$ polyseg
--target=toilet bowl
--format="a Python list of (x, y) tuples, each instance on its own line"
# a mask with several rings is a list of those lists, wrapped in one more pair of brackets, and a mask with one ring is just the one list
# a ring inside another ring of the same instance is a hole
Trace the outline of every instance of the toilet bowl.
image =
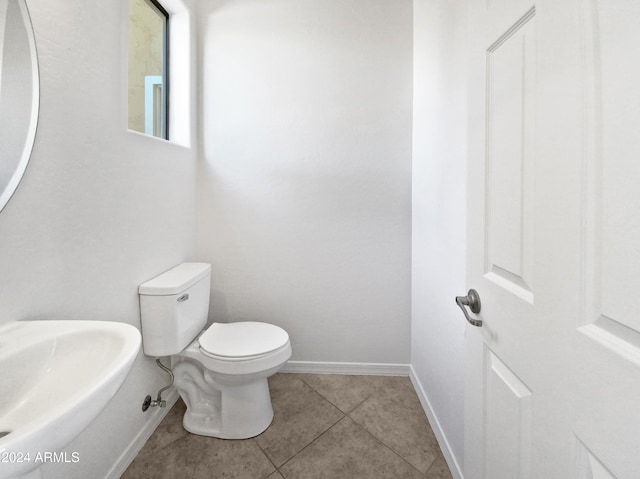
[(183, 420), (183, 427), (191, 433), (225, 439), (243, 439), (255, 436), (264, 431), (272, 421), (273, 413), (267, 379), (281, 368), (291, 356), (291, 346), (287, 332), (278, 326), (262, 322), (214, 323), (203, 331), (207, 319), (210, 279), (210, 265), (202, 263), (184, 263), (139, 286), (143, 347), (146, 356), (170, 356), (175, 385), (187, 407)]
[[(272, 421), (273, 413), (267, 379), (281, 368), (291, 356), (291, 347), (287, 333), (277, 326), (259, 322), (239, 322), (235, 323), (215, 323), (172, 360), (176, 387), (188, 408), (182, 421), (184, 428), (191, 433), (226, 439), (242, 439), (256, 436), (265, 430)], [(225, 345), (224, 340), (216, 341), (216, 332), (226, 339), (236, 339), (238, 349)]]

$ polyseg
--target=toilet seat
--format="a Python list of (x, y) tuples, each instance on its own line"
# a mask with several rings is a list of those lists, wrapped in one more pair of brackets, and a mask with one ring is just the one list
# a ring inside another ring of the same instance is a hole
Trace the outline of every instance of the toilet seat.
[(198, 338), (199, 348), (202, 354), (214, 359), (230, 361), (247, 361), (260, 358), (274, 352), (287, 347), (289, 343), (289, 337), (286, 331), (276, 325), (260, 322), (248, 322), (224, 323), (214, 323)]

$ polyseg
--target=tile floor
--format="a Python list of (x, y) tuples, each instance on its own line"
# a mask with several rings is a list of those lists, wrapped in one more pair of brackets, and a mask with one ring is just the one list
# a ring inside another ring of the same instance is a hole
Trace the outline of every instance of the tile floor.
[(299, 374), (277, 374), (269, 379), (275, 418), (268, 429), (257, 437), (245, 440), (223, 440), (189, 434), (180, 425), (186, 407), (180, 399), (160, 425), (123, 475), (121, 479), (172, 479), (177, 478), (200, 479), (313, 479), (317, 478), (336, 479), (416, 478), (427, 479), (451, 479), (451, 475), (409, 378), (403, 377), (356, 376)]

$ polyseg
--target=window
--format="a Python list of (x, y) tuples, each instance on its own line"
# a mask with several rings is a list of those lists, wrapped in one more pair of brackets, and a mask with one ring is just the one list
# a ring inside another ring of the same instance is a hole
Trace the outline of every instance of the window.
[(168, 140), (168, 92), (169, 88), (168, 65), (169, 14), (157, 0), (130, 0), (129, 5), (128, 83), (128, 129)]

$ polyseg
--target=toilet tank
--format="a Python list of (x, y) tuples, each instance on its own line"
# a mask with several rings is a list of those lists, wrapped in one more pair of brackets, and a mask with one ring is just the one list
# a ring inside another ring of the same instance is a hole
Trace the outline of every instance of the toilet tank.
[(139, 286), (143, 348), (145, 355), (156, 357), (174, 355), (181, 352), (201, 331), (207, 322), (210, 292), (211, 265), (204, 263), (183, 263), (169, 270)]

